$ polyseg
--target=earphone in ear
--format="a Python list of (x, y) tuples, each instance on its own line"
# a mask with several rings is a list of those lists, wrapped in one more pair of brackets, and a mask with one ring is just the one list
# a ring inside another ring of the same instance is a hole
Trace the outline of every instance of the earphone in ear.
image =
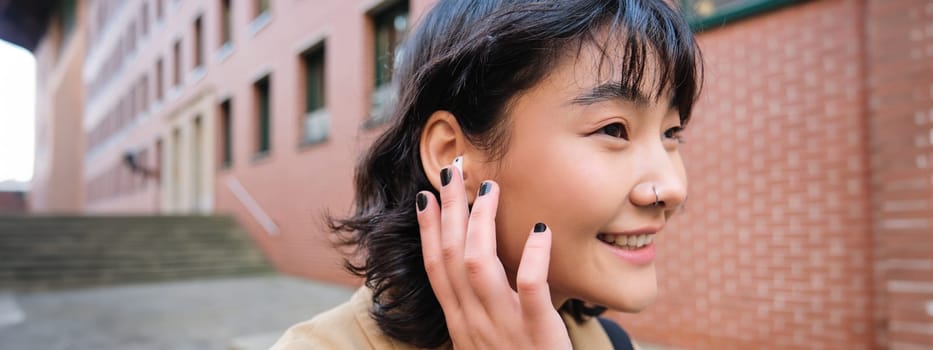
[(463, 157), (462, 155), (457, 157), (453, 160), (453, 164), (458, 170), (462, 180), (463, 178)]

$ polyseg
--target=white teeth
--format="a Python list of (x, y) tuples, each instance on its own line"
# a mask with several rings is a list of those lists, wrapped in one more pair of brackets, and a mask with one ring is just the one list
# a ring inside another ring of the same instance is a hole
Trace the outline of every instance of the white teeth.
[(597, 238), (609, 244), (628, 249), (637, 249), (652, 243), (654, 234), (630, 235), (616, 235), (598, 234)]
[(600, 235), (600, 239), (606, 242), (623, 248), (632, 249), (640, 248), (653, 242), (653, 234), (644, 234), (642, 235), (614, 236), (612, 235)]

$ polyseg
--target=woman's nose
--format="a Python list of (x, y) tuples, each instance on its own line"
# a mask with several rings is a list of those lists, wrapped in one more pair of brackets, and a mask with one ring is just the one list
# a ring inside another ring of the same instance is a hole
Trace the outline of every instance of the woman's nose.
[(677, 173), (673, 166), (668, 166), (666, 170), (655, 172), (649, 176), (644, 177), (645, 180), (636, 185), (630, 197), (634, 205), (641, 207), (655, 207), (663, 209), (665, 211), (676, 211), (686, 199), (687, 195), (686, 180)]

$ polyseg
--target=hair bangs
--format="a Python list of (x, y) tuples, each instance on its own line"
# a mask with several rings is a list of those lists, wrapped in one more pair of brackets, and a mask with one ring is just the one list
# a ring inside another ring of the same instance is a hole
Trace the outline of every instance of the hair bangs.
[(596, 47), (599, 53), (596, 63), (599, 77), (608, 64), (609, 77), (614, 75), (618, 78), (610, 85), (620, 90), (616, 94), (631, 100), (648, 99), (654, 102), (665, 100), (672, 109), (677, 109), (682, 125), (687, 125), (702, 87), (703, 72), (701, 52), (695, 42), (692, 31), (682, 22), (672, 20), (676, 10), (657, 2), (631, 1), (620, 1), (620, 6), (614, 9), (613, 16), (600, 21), (598, 26), (589, 29), (577, 43), (577, 56), (587, 44)]

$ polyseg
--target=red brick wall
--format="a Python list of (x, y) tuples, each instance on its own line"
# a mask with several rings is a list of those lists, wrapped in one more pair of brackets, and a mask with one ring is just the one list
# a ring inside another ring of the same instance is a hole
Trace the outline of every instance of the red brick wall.
[(871, 267), (867, 151), (863, 94), (864, 78), (858, 1), (820, 1), (786, 8), (699, 34), (707, 69), (705, 92), (687, 132), (683, 152), (689, 176), (690, 196), (683, 215), (673, 220), (666, 234), (659, 236), (659, 266), (660, 299), (642, 314), (619, 317), (624, 326), (642, 341), (695, 349), (799, 348), (804, 349), (865, 349), (871, 344)]
[(876, 345), (894, 349), (927, 348), (933, 346), (933, 223), (933, 177), (930, 169), (933, 165), (933, 21), (933, 2), (926, 0), (871, 0), (867, 2), (866, 43), (868, 49), (869, 131), (871, 166), (872, 213), (875, 275), (875, 323), (879, 329)]

